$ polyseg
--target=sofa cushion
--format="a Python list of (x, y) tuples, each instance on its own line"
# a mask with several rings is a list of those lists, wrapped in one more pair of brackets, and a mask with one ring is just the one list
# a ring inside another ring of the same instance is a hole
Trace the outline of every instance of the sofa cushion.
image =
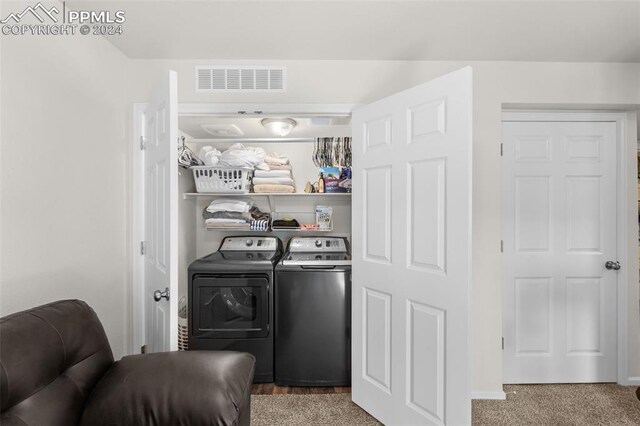
[(0, 403), (1, 414), (0, 422), (3, 426), (15, 424), (26, 425), (44, 424), (51, 425), (67, 425), (77, 423), (81, 416), (85, 401), (93, 388), (113, 362), (113, 356), (103, 328), (94, 311), (84, 302), (77, 300), (67, 300), (53, 303), (13, 314), (0, 319)]
[(82, 418), (81, 425), (248, 425), (250, 408), (250, 394), (254, 371), (255, 359), (251, 354), (228, 351), (190, 351), (186, 352), (173, 352), (128, 356), (115, 363), (92, 393)]

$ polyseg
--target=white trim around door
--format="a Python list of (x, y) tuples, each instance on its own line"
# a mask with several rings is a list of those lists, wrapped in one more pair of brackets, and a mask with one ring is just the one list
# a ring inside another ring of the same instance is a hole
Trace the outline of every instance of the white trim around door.
[(144, 258), (141, 253), (144, 236), (144, 157), (140, 147), (140, 141), (143, 136), (144, 120), (144, 111), (148, 108), (148, 103), (135, 103), (133, 107), (132, 138), (131, 149), (131, 177), (132, 181), (131, 202), (131, 241), (132, 269), (131, 308), (132, 320), (131, 355), (140, 353), (145, 340), (145, 321), (144, 310), (137, 307), (144, 306)]
[(492, 391), (471, 391), (471, 400), (506, 400), (506, 395), (504, 391), (490, 392)]
[(611, 113), (601, 112), (538, 112), (504, 111), (502, 115), (502, 122), (524, 121), (529, 122), (616, 122), (616, 133), (617, 171), (616, 175), (617, 223), (617, 251), (623, 267), (617, 273), (617, 375), (617, 383), (623, 385), (637, 384), (640, 378), (628, 376), (628, 344), (627, 340), (628, 310), (627, 311), (629, 269), (638, 267), (637, 259), (634, 264), (625, 264), (629, 259), (628, 247), (631, 236), (627, 226), (627, 216), (629, 180), (626, 157), (628, 144), (626, 132), (627, 118), (626, 113), (620, 112)]
[[(131, 157), (131, 224), (131, 239), (130, 243), (132, 268), (131, 307), (132, 322), (131, 345), (131, 354), (140, 353), (142, 347), (145, 343), (145, 319), (144, 310), (139, 308), (143, 305), (144, 295), (144, 258), (141, 254), (141, 243), (144, 239), (144, 157), (140, 148), (140, 140), (144, 132), (144, 112), (148, 107), (149, 103), (134, 103), (132, 111)], [(283, 103), (271, 104), (244, 103), (240, 104), (206, 103), (178, 103), (178, 116), (235, 116), (241, 114), (251, 115), (274, 114), (305, 116), (312, 116), (316, 115), (340, 117), (349, 116), (357, 104), (287, 104)]]

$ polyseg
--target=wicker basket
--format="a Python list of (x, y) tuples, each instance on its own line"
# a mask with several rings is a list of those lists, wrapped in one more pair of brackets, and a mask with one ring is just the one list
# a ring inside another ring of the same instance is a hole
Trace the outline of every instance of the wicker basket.
[(235, 168), (223, 167), (201, 166), (192, 167), (197, 192), (202, 193), (249, 193), (251, 188), (251, 178), (253, 174), (253, 169), (249, 168)]
[(179, 302), (178, 317), (178, 351), (184, 351), (188, 350), (188, 311), (187, 307), (186, 298), (182, 297)]

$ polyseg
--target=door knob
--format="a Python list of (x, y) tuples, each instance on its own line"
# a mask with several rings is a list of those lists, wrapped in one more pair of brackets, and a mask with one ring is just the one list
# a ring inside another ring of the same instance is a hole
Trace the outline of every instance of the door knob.
[(158, 302), (164, 297), (167, 301), (169, 300), (170, 296), (169, 288), (167, 287), (166, 286), (165, 291), (155, 290), (153, 294), (154, 299), (157, 303)]
[(609, 270), (618, 270), (622, 267), (621, 266), (619, 261), (607, 261), (605, 264), (605, 268)]

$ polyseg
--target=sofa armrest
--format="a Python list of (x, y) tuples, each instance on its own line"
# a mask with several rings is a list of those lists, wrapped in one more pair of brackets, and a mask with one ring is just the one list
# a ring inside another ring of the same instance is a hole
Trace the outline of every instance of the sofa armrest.
[(232, 425), (249, 424), (251, 386), (255, 367), (255, 357), (246, 353), (223, 351), (190, 351), (186, 352), (171, 352), (129, 356), (114, 364), (91, 394), (82, 417), (81, 425)]

